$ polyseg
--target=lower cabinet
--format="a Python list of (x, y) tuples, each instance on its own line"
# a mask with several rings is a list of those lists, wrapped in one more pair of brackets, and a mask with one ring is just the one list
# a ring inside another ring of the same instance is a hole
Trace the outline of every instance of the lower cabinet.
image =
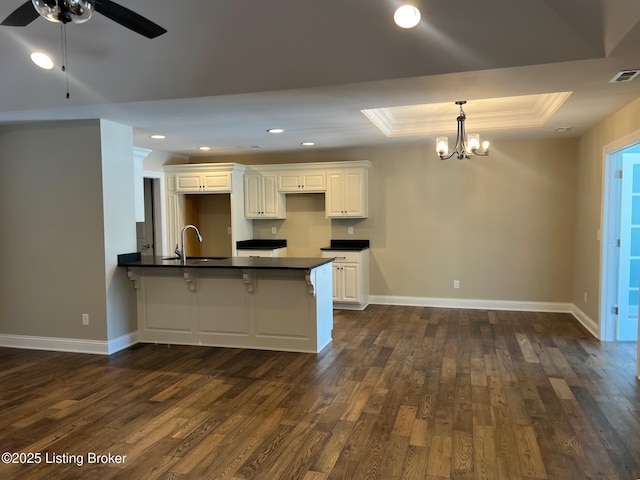
[(365, 309), (369, 302), (369, 250), (365, 249), (360, 251), (354, 251), (322, 250), (322, 258), (335, 258), (332, 265), (333, 293), (334, 308), (351, 309)]

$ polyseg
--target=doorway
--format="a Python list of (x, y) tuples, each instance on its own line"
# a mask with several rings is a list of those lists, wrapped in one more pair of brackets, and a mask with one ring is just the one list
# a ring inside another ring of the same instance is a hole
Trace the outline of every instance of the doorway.
[(160, 175), (151, 177), (147, 172), (143, 178), (144, 186), (144, 211), (145, 217), (143, 222), (136, 222), (137, 242), (137, 249), (142, 255), (147, 256), (165, 255), (164, 247), (166, 243), (163, 224), (164, 212), (164, 205), (162, 192), (164, 188), (164, 178)]
[(640, 143), (636, 143), (640, 135), (640, 131), (634, 143), (628, 137), (629, 142), (625, 146), (605, 148), (605, 190), (603, 214), (602, 259), (601, 337), (605, 341), (638, 341), (638, 307), (640, 292)]

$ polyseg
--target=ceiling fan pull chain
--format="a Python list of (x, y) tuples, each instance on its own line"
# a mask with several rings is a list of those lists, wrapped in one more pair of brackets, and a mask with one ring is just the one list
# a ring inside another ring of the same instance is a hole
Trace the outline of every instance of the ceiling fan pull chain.
[(61, 69), (65, 73), (66, 89), (66, 98), (68, 99), (70, 98), (69, 87), (69, 80), (67, 64), (68, 60), (67, 49), (66, 23), (61, 23), (61, 33), (62, 55), (63, 63)]

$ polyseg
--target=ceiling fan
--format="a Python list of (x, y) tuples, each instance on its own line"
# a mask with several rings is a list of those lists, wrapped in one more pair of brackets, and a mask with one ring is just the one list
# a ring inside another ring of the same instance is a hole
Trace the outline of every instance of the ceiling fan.
[(64, 24), (71, 23), (82, 23), (90, 19), (94, 10), (110, 19), (131, 30), (148, 38), (154, 38), (165, 33), (166, 29), (145, 18), (129, 9), (109, 0), (27, 0), (6, 18), (0, 25), (9, 26), (26, 26), (41, 16), (50, 21)]

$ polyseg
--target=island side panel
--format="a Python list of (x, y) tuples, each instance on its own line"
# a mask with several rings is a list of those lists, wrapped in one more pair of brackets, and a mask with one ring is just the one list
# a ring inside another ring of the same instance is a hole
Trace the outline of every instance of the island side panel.
[(183, 276), (176, 276), (173, 272), (159, 269), (140, 271), (136, 272), (138, 276), (138, 318), (139, 340), (143, 342), (177, 343), (184, 344), (198, 344), (198, 339), (195, 333), (192, 315), (192, 308), (193, 294)]
[(252, 314), (255, 326), (256, 343), (263, 348), (294, 351), (315, 352), (315, 315), (312, 314), (313, 310), (314, 297), (309, 294), (309, 289), (305, 280), (305, 271), (295, 270), (267, 270), (255, 272), (255, 287), (252, 296)]
[(252, 337), (253, 333), (250, 324), (249, 307), (247, 293), (247, 286), (243, 278), (242, 272), (238, 270), (213, 270), (201, 269), (198, 273), (198, 285), (196, 305), (197, 327), (199, 339), (203, 345), (238, 347), (246, 347), (253, 344)]
[(333, 284), (332, 263), (328, 263), (311, 270), (311, 280), (314, 287), (315, 299), (316, 347), (316, 351), (319, 352), (332, 341), (333, 323), (333, 300), (332, 296), (333, 288)]

